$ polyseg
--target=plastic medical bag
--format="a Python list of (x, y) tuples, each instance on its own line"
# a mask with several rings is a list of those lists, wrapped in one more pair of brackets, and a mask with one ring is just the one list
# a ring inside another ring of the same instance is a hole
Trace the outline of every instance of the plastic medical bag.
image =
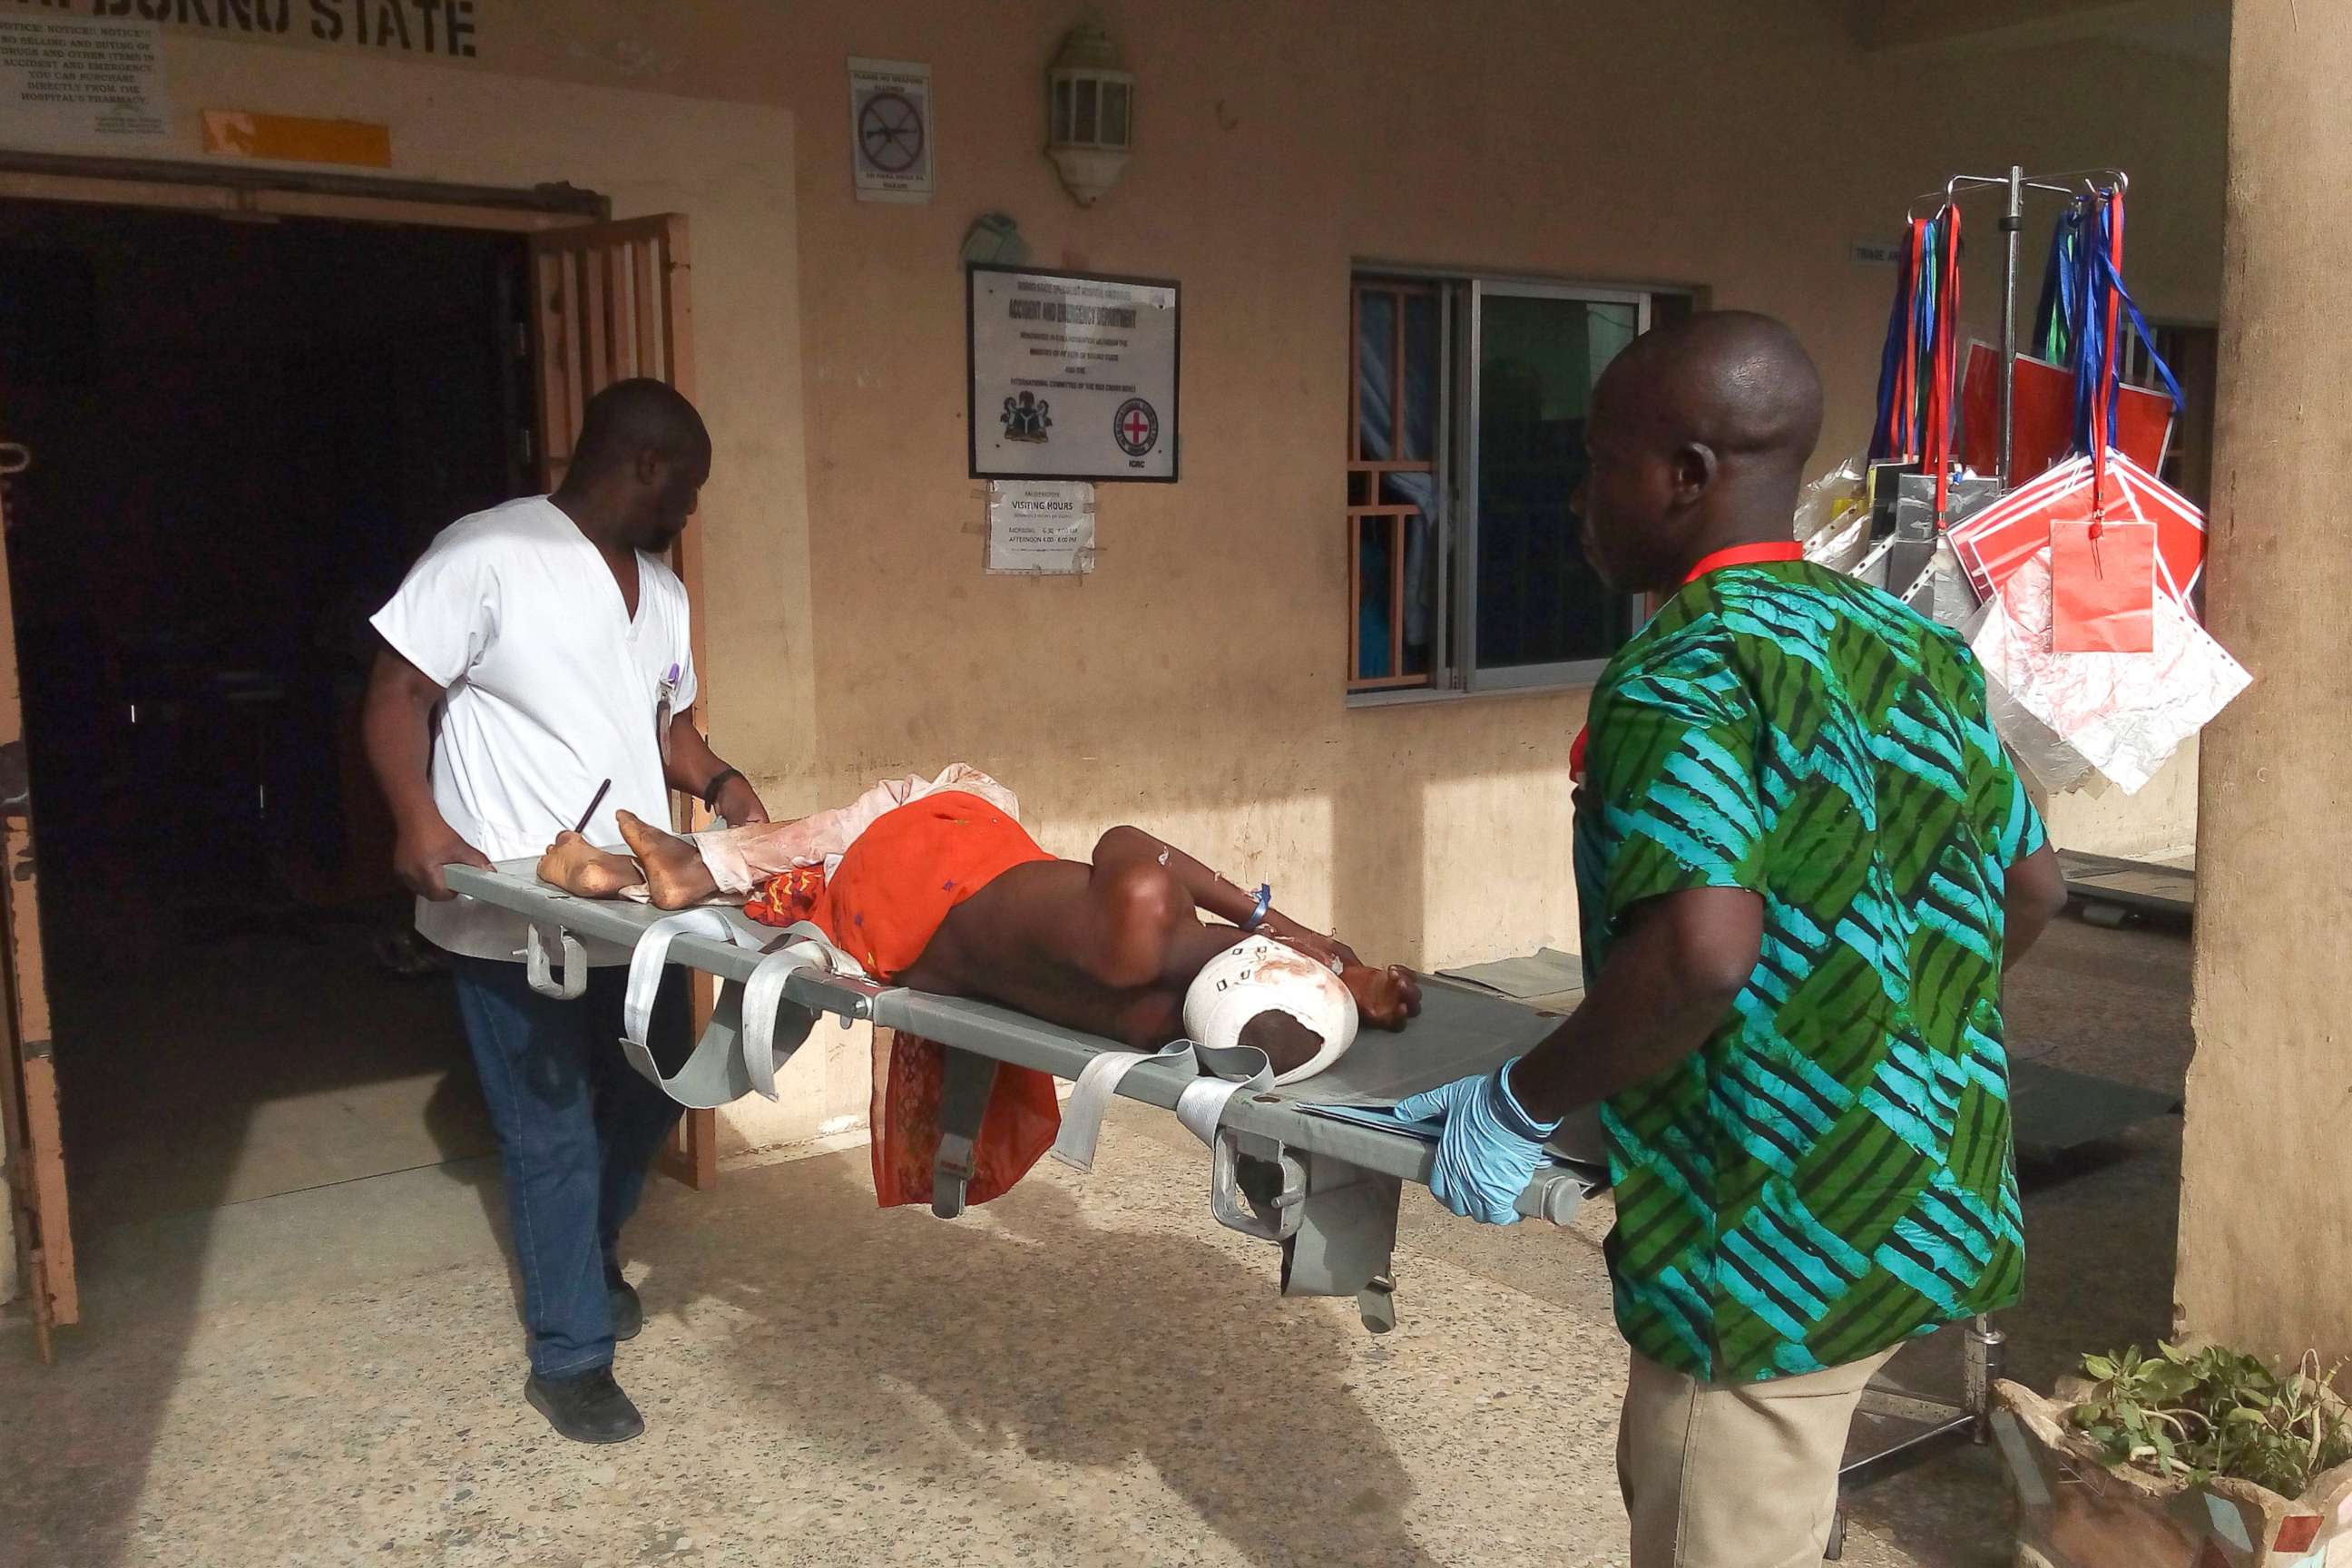
[(2053, 647), (2058, 652), (2135, 655), (2154, 651), (2153, 606), (2157, 595), (2156, 527), (2137, 519), (2084, 517), (2054, 521), (2052, 529), (2051, 554), (2053, 588)]
[[(2247, 673), (2169, 594), (2157, 594), (2153, 603), (2153, 649), (2143, 654), (2062, 653), (2052, 647), (2053, 600), (2048, 549), (2018, 564), (2000, 595), (1990, 604), (1971, 644), (1992, 688), (2127, 793), (2143, 788), (2186, 739), (2201, 729), (2251, 682)], [(2032, 737), (2004, 727), (2001, 732), (2023, 758)]]
[(1835, 532), (1849, 528), (1855, 518), (1866, 513), (1869, 500), (1865, 480), (1866, 459), (1857, 457), (1849, 458), (1804, 487), (1794, 517), (1793, 537), (1801, 542), (1834, 536)]

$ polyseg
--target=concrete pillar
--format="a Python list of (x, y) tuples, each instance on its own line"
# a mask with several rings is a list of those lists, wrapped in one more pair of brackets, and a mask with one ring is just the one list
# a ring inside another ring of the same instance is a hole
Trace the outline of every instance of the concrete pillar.
[(2346, 267), (2352, 255), (2352, 6), (2313, 0), (2237, 0), (2233, 20), (2220, 384), (2207, 612), (2213, 630), (2256, 679), (2207, 734), (2202, 752), (2194, 1009), (2196, 1052), (2189, 1079), (2177, 1298), (2185, 1328), (2278, 1356), (2315, 1347), (2330, 1362), (2352, 1352), (2352, 381), (2344, 363)]

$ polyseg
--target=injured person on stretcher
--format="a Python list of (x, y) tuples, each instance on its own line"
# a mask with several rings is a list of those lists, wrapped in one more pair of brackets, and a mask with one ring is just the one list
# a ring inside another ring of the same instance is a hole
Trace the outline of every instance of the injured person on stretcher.
[[(1113, 827), (1097, 841), (1089, 863), (1059, 859), (1042, 850), (1017, 822), (1018, 801), (988, 775), (959, 763), (929, 782), (912, 777), (878, 784), (849, 805), (795, 820), (675, 837), (625, 813), (619, 820), (630, 854), (604, 850), (568, 832), (549, 847), (537, 870), (541, 879), (583, 898), (635, 898), (667, 910), (732, 900), (766, 924), (810, 921), (873, 978), (941, 995), (985, 1000), (1145, 1050), (1181, 1038), (1262, 1049), (1281, 1082), (1327, 1068), (1351, 1043), (1359, 1022), (1396, 1031), (1421, 1010), (1421, 988), (1408, 970), (1366, 966), (1344, 942), (1310, 931), (1174, 847), (1135, 826)], [(901, 1084), (907, 1068), (896, 1055), (877, 1078), (877, 1177), (884, 1202), (918, 1201), (923, 1193), (894, 1196), (884, 1168), (893, 1124), (926, 1119), (936, 1101), (935, 1062), (918, 1069), (926, 1082)], [(1049, 1079), (1021, 1094), (1049, 1142), (1055, 1106)], [(1013, 1118), (998, 1112), (1024, 1069), (1004, 1068), (990, 1102), (990, 1134)], [(1027, 1168), (1032, 1153), (1011, 1156), (1003, 1186)], [(983, 1168), (972, 1202), (997, 1186)]]

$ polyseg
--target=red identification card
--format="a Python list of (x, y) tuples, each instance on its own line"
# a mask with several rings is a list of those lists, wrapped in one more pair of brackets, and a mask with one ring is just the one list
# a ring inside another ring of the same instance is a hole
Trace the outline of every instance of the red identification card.
[(2153, 524), (2137, 519), (2108, 517), (2102, 525), (2088, 516), (2058, 517), (2052, 522), (2052, 567), (2053, 589), (2053, 648), (2066, 653), (2147, 653), (2154, 650), (2153, 605), (2156, 581), (2156, 529)]

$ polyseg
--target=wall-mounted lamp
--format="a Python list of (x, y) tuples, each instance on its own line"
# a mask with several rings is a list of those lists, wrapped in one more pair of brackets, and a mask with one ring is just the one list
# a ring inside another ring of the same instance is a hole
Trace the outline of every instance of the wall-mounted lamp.
[(1080, 206), (1089, 206), (1117, 181), (1132, 150), (1134, 76), (1122, 68), (1116, 44), (1099, 26), (1086, 22), (1069, 32), (1048, 71), (1050, 138), (1046, 152), (1055, 163), (1066, 189)]

